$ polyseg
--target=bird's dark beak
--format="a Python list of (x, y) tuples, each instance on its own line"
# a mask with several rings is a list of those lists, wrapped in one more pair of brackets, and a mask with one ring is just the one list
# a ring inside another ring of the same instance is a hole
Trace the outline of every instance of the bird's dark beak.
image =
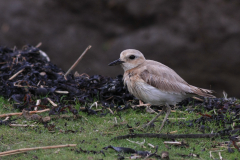
[(124, 63), (124, 61), (122, 61), (119, 59), (116, 60), (108, 64), (110, 66), (118, 65)]

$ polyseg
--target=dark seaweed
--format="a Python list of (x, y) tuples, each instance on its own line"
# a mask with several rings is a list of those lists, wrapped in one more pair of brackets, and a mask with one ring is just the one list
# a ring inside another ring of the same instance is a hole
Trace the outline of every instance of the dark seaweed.
[[(41, 54), (42, 51), (35, 47), (28, 45), (19, 50), (15, 49), (10, 49), (6, 47), (0, 47), (0, 95), (7, 99), (10, 98), (17, 103), (13, 106), (20, 110), (24, 109), (31, 110), (32, 106), (36, 103), (33, 99), (43, 99), (44, 97), (48, 97), (57, 104), (61, 103), (62, 104), (68, 105), (69, 111), (76, 115), (78, 111), (72, 107), (70, 109), (68, 104), (74, 104), (79, 103), (83, 105), (94, 102), (95, 99), (104, 106), (113, 108), (114, 104), (123, 105), (127, 104), (125, 107), (116, 109), (120, 110), (129, 109), (128, 101), (134, 99), (124, 86), (122, 80), (122, 75), (120, 75), (115, 78), (105, 77), (98, 75), (89, 76), (86, 74), (75, 76), (71, 73), (64, 79), (64, 72), (58, 67), (47, 60), (48, 59)], [(59, 114), (64, 106), (59, 106), (52, 108), (50, 114)], [(79, 110), (86, 112), (90, 115), (98, 115), (95, 111), (86, 106), (85, 110)], [(59, 94), (54, 91), (68, 91), (68, 94)], [(9, 80), (12, 76), (23, 69), (23, 71), (14, 78)], [(109, 112), (101, 113), (102, 116), (107, 114)], [(44, 106), (50, 103), (45, 103)]]

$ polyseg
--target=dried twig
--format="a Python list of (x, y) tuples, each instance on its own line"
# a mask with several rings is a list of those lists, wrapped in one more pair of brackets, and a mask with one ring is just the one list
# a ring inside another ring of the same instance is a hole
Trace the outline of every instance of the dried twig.
[(175, 130), (177, 131), (172, 131), (168, 133), (172, 134), (177, 133), (179, 131)]
[(175, 120), (186, 120), (188, 118), (168, 118), (170, 121), (170, 119)]
[(87, 51), (91, 48), (91, 45), (89, 45), (81, 55), (77, 60), (70, 68), (65, 74), (64, 76), (66, 80), (66, 77), (76, 66), (83, 57)]
[(42, 42), (40, 42), (34, 47), (39, 48), (42, 44)]
[(221, 152), (219, 152), (219, 154), (220, 160), (224, 160), (223, 159), (221, 155)]
[[(29, 82), (27, 82), (23, 80), (19, 80), (13, 83), (13, 85), (17, 87), (27, 88), (31, 87), (32, 88), (38, 88), (35, 86), (31, 86), (27, 83)], [(22, 86), (21, 84), (22, 82), (26, 82), (27, 84), (26, 86)]]
[(9, 124), (9, 126), (14, 127), (35, 127), (37, 125), (33, 125), (21, 124)]
[(117, 118), (115, 116), (114, 118), (116, 125), (118, 122), (117, 123)]
[(109, 113), (114, 114), (114, 113), (110, 108), (106, 108), (111, 112)]
[(225, 100), (229, 99), (227, 98), (228, 94), (224, 91), (223, 90), (223, 95)]
[(132, 141), (128, 139), (125, 139), (128, 141), (132, 143), (138, 144), (139, 145), (143, 147), (143, 148), (147, 148), (144, 146), (145, 140), (145, 138), (143, 142), (135, 141), (137, 142), (133, 141)]
[(148, 142), (148, 146), (153, 147), (151, 148), (155, 148), (155, 146), (149, 143)]
[(7, 121), (10, 117), (8, 116), (3, 120), (1, 121), (3, 122)]
[(97, 102), (99, 101), (97, 101), (95, 102), (89, 107), (91, 109), (95, 104), (97, 110), (98, 104)]
[(50, 98), (47, 98), (47, 99), (55, 108), (57, 105), (57, 104), (53, 102)]
[[(212, 154), (212, 152), (219, 152), (219, 153), (223, 151), (226, 151), (224, 150), (218, 150), (214, 151), (209, 151), (210, 157), (210, 158), (215, 159)], [(220, 153), (219, 155), (221, 160), (221, 158), (222, 158)]]
[(67, 147), (74, 147), (78, 144), (66, 144), (68, 145), (64, 145), (48, 146), (42, 147), (26, 148), (20, 149), (8, 151), (2, 152), (0, 152), (0, 157), (3, 156), (5, 156), (15, 154), (21, 153), (33, 150), (46, 149), (60, 148)]
[(179, 142), (168, 141), (164, 141), (164, 144), (170, 144), (177, 145), (181, 145), (183, 143)]
[(69, 94), (69, 92), (67, 91), (57, 91), (56, 89), (55, 93), (62, 94)]
[(38, 99), (36, 103), (36, 107), (34, 107), (34, 111), (37, 111), (37, 106), (40, 105), (41, 101), (41, 99)]
[[(17, 112), (19, 113), (11, 113), (5, 114), (1, 114), (0, 117), (14, 116), (17, 115), (22, 115), (22, 112)], [(50, 109), (43, 109), (45, 110), (35, 111), (31, 111), (29, 112), (30, 114), (39, 113), (50, 111)]]
[(23, 69), (21, 70), (16, 73), (11, 77), (7, 80), (12, 80), (13, 79), (19, 74), (25, 70)]

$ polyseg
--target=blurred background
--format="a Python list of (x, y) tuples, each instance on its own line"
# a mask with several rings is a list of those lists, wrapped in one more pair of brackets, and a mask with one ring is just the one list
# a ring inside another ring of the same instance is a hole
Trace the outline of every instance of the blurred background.
[(40, 42), (42, 42), (40, 49), (46, 52), (53, 63), (67, 71), (88, 45), (93, 45), (83, 59), (75, 69), (80, 73), (86, 73), (90, 75), (99, 74), (105, 76), (115, 77), (119, 74), (123, 74), (123, 70), (118, 66), (110, 68), (107, 64), (118, 58), (122, 50), (131, 48), (140, 50), (146, 58), (158, 61), (168, 66), (173, 69), (184, 79), (191, 84), (200, 87), (215, 90), (217, 96), (222, 97), (222, 91), (225, 90), (230, 97), (240, 97), (240, 0), (234, 0), (165, 0), (103, 0), (99, 1), (93, 0), (40, 0), (36, 1), (28, 0), (0, 0), (0, 45), (12, 48), (15, 46), (20, 49), (23, 45), (27, 44), (36, 45)]

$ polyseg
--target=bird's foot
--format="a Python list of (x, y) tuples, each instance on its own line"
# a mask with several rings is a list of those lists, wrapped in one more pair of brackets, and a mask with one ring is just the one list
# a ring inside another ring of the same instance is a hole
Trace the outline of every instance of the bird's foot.
[(152, 105), (150, 104), (144, 104), (140, 99), (139, 101), (139, 105), (135, 105), (132, 107), (139, 107), (143, 106), (150, 107)]
[(144, 128), (149, 127), (160, 115), (164, 112), (162, 111), (160, 112), (148, 123), (142, 126)]
[(156, 114), (158, 113), (149, 107), (151, 106), (147, 107), (146, 108), (146, 112), (151, 114), (155, 113)]
[(151, 126), (152, 125), (154, 124), (152, 123), (148, 123), (146, 124), (145, 124), (141, 127), (143, 128), (147, 128)]

